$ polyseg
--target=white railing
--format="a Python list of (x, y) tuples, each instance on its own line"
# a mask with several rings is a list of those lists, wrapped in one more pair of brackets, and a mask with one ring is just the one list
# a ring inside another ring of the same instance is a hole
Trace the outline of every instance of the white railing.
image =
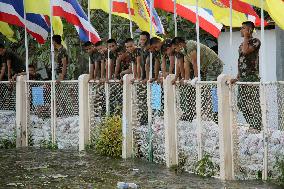
[[(208, 154), (215, 166), (215, 176), (224, 179), (253, 179), (261, 176), (264, 180), (278, 176), (274, 166), (278, 156), (284, 155), (284, 82), (251, 83), (241, 82), (231, 85), (227, 84), (229, 77), (221, 74), (216, 82), (199, 82), (195, 85), (177, 83), (172, 86), (173, 75), (168, 76), (161, 84), (143, 84), (139, 82), (131, 83), (132, 75), (123, 76), (123, 84), (112, 80), (108, 83), (89, 82), (89, 75), (81, 75), (78, 81), (64, 81), (59, 84), (51, 81), (25, 81), (24, 77), (18, 77), (14, 92), (8, 91), (10, 84), (2, 81), (0, 85), (3, 89), (0, 102), (2, 108), (0, 112), (7, 111), (13, 111), (16, 103), (16, 118), (14, 113), (10, 119), (16, 119), (17, 140), (17, 146), (39, 145), (41, 140), (50, 140), (61, 148), (78, 147), (80, 151), (85, 149), (85, 145), (90, 143), (92, 129), (98, 127), (103, 117), (107, 115), (120, 113), (122, 108), (123, 140), (122, 158), (136, 157), (143, 158), (170, 166), (180, 164), (187, 171), (194, 172), (195, 164)], [(8, 93), (10, 98), (7, 104), (6, 97)]]

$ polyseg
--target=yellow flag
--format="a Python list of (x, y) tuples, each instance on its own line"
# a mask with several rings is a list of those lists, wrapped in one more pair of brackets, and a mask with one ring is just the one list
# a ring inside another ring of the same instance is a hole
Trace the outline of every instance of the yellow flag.
[(50, 14), (50, 0), (26, 0), (24, 1), (25, 3), (25, 9), (27, 13), (33, 13), (47, 15), (49, 16)]
[[(262, 8), (268, 12), (270, 16), (275, 22), (278, 26), (284, 30), (284, 0), (268, 0), (264, 1), (264, 7)], [(261, 8), (261, 0), (241, 0), (243, 1), (250, 4), (255, 6)]]
[(14, 31), (10, 28), (9, 24), (4, 22), (0, 21), (0, 33), (1, 33), (8, 39), (13, 42), (17, 42), (16, 41), (13, 37), (14, 37)]
[[(223, 4), (220, 0), (199, 0), (198, 2), (198, 6), (204, 8), (211, 10), (216, 21), (225, 25), (228, 26), (230, 25), (230, 9)], [(235, 27), (239, 27), (241, 26), (243, 22), (247, 21), (247, 16), (244, 14), (234, 10), (232, 12), (232, 26)], [(196, 0), (177, 0), (177, 3), (186, 5), (190, 5), (192, 6), (196, 5)]]
[[(130, 2), (131, 16), (129, 17), (127, 6), (129, 6), (127, 4), (128, 0), (113, 0), (113, 7), (112, 14), (123, 17), (127, 19), (130, 19), (137, 24), (141, 31), (148, 31), (150, 34), (150, 16), (147, 9), (145, 0), (129, 0)], [(90, 0), (90, 8), (93, 9), (100, 9), (108, 13), (109, 13), (110, 9), (110, 7), (109, 0)], [(153, 25), (152, 30), (152, 36), (156, 36), (155, 29)]]

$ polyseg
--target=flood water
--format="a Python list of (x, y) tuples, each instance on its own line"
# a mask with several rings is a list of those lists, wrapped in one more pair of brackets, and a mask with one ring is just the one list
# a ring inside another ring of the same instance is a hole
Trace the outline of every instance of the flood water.
[(245, 188), (258, 189), (267, 189), (282, 188), (270, 183), (264, 183), (260, 181), (237, 181), (223, 182), (217, 179), (211, 178), (203, 178), (187, 173), (176, 173), (167, 169), (163, 165), (159, 165), (140, 160), (129, 160), (115, 159), (99, 156), (92, 152), (84, 152), (55, 150), (55, 151), (45, 149), (25, 148), (19, 149), (0, 149), (0, 188), (6, 189), (13, 188), (65, 188), (115, 189), (117, 182), (121, 181), (126, 182), (133, 182), (139, 185), (140, 188), (173, 189), (201, 188), (208, 189), (212, 188), (225, 189), (241, 189)]

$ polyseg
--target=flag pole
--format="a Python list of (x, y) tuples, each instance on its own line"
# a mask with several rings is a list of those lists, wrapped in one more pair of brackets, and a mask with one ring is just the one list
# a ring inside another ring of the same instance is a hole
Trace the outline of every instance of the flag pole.
[(265, 59), (265, 41), (264, 24), (264, 1), (266, 0), (261, 0), (261, 44), (262, 48), (261, 53), (261, 63), (259, 64), (261, 76), (260, 75), (261, 81), (263, 81), (267, 78), (265, 78), (265, 73), (264, 69), (265, 69), (264, 65)]
[[(229, 41), (230, 45), (231, 53), (233, 53), (232, 42), (232, 0), (229, 1), (230, 7), (230, 40)], [(230, 74), (234, 74), (232, 72), (233, 67), (232, 63), (230, 63)]]
[[(89, 23), (91, 23), (90, 20), (90, 0), (88, 0), (88, 19)], [(89, 56), (89, 74), (91, 70), (90, 69), (91, 64), (91, 60)], [(90, 43), (91, 41), (91, 36), (90, 32), (87, 33), (89, 34), (88, 36)]]
[(198, 75), (198, 81), (201, 81), (200, 66), (200, 38), (199, 34), (200, 36), (199, 20), (198, 5), (198, 0), (196, 0), (196, 27), (197, 43), (197, 59)]
[[(155, 0), (150, 0), (150, 35), (152, 39), (152, 21), (153, 9), (152, 11), (153, 7), (153, 1)], [(150, 56), (150, 69), (149, 73), (150, 71), (149, 78), (150, 79), (152, 79), (152, 76), (153, 72), (152, 74), (153, 61), (152, 59), (153, 55), (151, 51)]]
[[(174, 17), (175, 31), (175, 37), (177, 37), (177, 15), (176, 4), (176, 0), (174, 0)], [(177, 59), (175, 56), (175, 74), (176, 76), (177, 64)]]
[(175, 37), (177, 37), (177, 11), (176, 4), (176, 0), (174, 0), (174, 22), (175, 26), (174, 24), (175, 28)]
[(131, 18), (131, 4), (130, 0), (128, 0), (128, 11), (130, 23), (130, 33), (132, 39), (133, 37), (133, 26)]
[(24, 16), (25, 33), (25, 55), (26, 63), (25, 61), (26, 70), (27, 80), (29, 80), (29, 72), (28, 68), (29, 62), (29, 57), (28, 53), (29, 53), (28, 43), (27, 28), (26, 12), (25, 5), (25, 0), (23, 0)]
[(54, 70), (55, 66), (54, 63), (55, 65), (54, 58), (54, 48), (52, 40), (53, 34), (53, 29), (52, 25), (53, 19), (53, 0), (50, 0), (50, 26), (51, 38), (50, 36), (51, 44), (51, 58), (52, 74), (52, 81), (56, 80), (55, 79), (55, 75)]

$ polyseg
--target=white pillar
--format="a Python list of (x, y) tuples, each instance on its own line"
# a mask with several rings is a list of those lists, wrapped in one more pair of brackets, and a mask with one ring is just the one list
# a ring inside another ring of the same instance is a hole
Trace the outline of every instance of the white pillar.
[(233, 153), (233, 145), (232, 126), (231, 121), (233, 118), (231, 113), (230, 112), (232, 107), (231, 106), (231, 100), (229, 95), (230, 93), (230, 89), (228, 84), (226, 82), (231, 78), (227, 75), (223, 74), (218, 77), (217, 91), (218, 99), (218, 118), (219, 132), (219, 136), (220, 164), (220, 178), (223, 180), (233, 180), (234, 178)]
[(125, 75), (123, 78), (123, 102), (122, 121), (122, 132), (123, 136), (122, 151), (122, 158), (124, 158), (124, 159), (132, 157), (133, 153), (133, 140), (132, 121), (132, 89), (131, 80), (133, 77), (132, 73), (128, 75)]
[(27, 123), (27, 115), (26, 102), (27, 96), (25, 88), (25, 84), (26, 78), (25, 76), (19, 76), (17, 77), (16, 88), (16, 137), (17, 135), (16, 143), (16, 147), (28, 146), (28, 142)]
[(83, 74), (78, 78), (79, 84), (79, 151), (85, 150), (85, 145), (89, 143), (90, 134), (89, 129), (90, 131), (89, 114), (90, 110), (89, 112), (88, 95), (88, 85), (89, 75), (87, 74)]
[(198, 152), (198, 160), (201, 160), (203, 155), (202, 150), (202, 125), (201, 120), (202, 122), (201, 107), (201, 100), (202, 102), (201, 95), (201, 84), (197, 83), (196, 86), (196, 111), (197, 127), (196, 131), (197, 133)]
[(163, 80), (164, 88), (164, 114), (165, 134), (165, 145), (166, 163), (167, 167), (170, 167), (174, 165), (178, 165), (178, 161), (177, 134), (177, 120), (175, 112), (176, 106), (175, 99), (176, 101), (175, 94), (175, 87), (171, 82), (175, 77), (174, 73), (167, 76), (167, 78)]

